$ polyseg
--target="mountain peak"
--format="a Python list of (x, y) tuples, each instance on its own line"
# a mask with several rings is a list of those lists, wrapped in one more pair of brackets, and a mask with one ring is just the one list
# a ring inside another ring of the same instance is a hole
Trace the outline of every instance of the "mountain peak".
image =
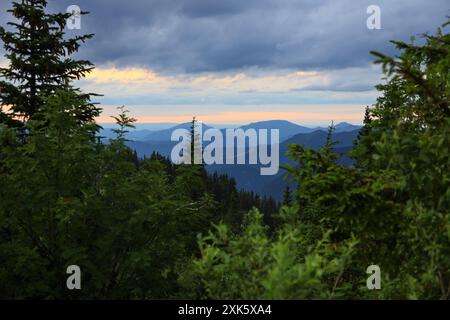
[(345, 122), (341, 122), (336, 125), (335, 124), (335, 128), (337, 132), (342, 131), (351, 131), (356, 130), (361, 128), (361, 126), (360, 125), (356, 125)]

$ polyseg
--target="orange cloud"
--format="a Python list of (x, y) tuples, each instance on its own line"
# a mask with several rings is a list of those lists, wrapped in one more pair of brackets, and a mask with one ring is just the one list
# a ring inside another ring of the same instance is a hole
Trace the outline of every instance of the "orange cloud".
[(194, 92), (215, 93), (234, 93), (245, 91), (265, 92), (270, 91), (287, 91), (313, 85), (326, 84), (329, 80), (327, 75), (314, 71), (294, 71), (278, 74), (264, 74), (252, 75), (242, 72), (235, 74), (208, 74), (168, 76), (159, 74), (150, 70), (138, 68), (98, 68), (86, 77), (85, 83), (91, 91), (97, 86), (100, 91), (104, 94), (114, 96), (126, 94), (137, 94), (166, 93), (173, 88), (178, 88), (178, 91), (184, 94)]
[(144, 69), (134, 68), (119, 69), (115, 68), (109, 68), (105, 69), (101, 68), (95, 68), (87, 77), (87, 79), (98, 83), (118, 82), (122, 83), (139, 82), (155, 82), (160, 81), (161, 77), (155, 73)]

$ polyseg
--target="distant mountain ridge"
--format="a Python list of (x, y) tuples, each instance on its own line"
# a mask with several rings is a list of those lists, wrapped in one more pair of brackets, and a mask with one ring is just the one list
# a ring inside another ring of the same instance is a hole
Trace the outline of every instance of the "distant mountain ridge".
[[(357, 130), (361, 128), (361, 126), (360, 125), (356, 125), (345, 122), (341, 122), (334, 126), (335, 130), (335, 132), (341, 132)], [(316, 127), (315, 130), (326, 130), (329, 128), (327, 127)]]
[[(251, 129), (278, 129), (280, 136), (280, 143), (298, 134), (305, 133), (311, 133), (318, 130), (323, 131), (327, 131), (329, 127), (309, 127), (296, 124), (286, 120), (270, 120), (266, 121), (260, 121), (236, 127), (244, 130)], [(170, 142), (172, 133), (176, 129), (185, 129), (189, 130), (191, 126), (191, 122), (185, 122), (187, 123), (174, 124), (168, 128), (160, 129), (161, 130), (147, 129), (150, 128), (157, 128), (156, 123), (153, 127), (148, 126), (144, 128), (143, 124), (138, 125), (136, 130), (131, 129), (127, 136), (128, 140), (148, 142), (163, 141)], [(357, 130), (361, 128), (361, 126), (343, 122), (336, 124), (335, 127), (335, 133)], [(99, 134), (107, 138), (113, 138), (114, 136), (111, 130), (112, 125), (107, 125)], [(203, 131), (215, 127), (202, 123)], [(223, 132), (227, 129), (220, 129)]]
[[(157, 131), (154, 131), (150, 133), (144, 137), (143, 141), (149, 142), (156, 141), (169, 141), (171, 140), (171, 136), (174, 130), (179, 129), (183, 129), (190, 130), (191, 126), (191, 122), (186, 122), (188, 123), (183, 123), (170, 128)], [(212, 127), (209, 126), (204, 124), (203, 124), (202, 125), (202, 130), (204, 131)]]
[[(328, 128), (310, 128), (298, 125), (288, 121), (282, 120), (273, 120), (251, 123), (239, 128), (246, 130), (250, 128), (257, 129), (280, 129), (280, 166), (288, 163), (293, 164), (286, 154), (289, 148), (289, 144), (296, 144), (311, 148), (316, 150), (325, 144), (327, 135)], [(210, 172), (224, 173), (235, 178), (238, 188), (256, 192), (261, 195), (272, 195), (276, 200), (281, 200), (284, 187), (286, 183), (283, 178), (286, 173), (281, 169), (275, 176), (260, 176), (260, 165), (250, 165), (246, 164), (242, 165), (232, 164), (234, 165), (207, 165), (206, 169)], [(142, 139), (127, 142), (128, 146), (136, 151), (139, 157), (149, 156), (152, 152), (156, 151), (164, 156), (169, 157), (174, 146), (178, 143), (170, 140), (173, 130), (180, 128), (189, 130), (192, 123), (182, 123), (171, 128), (157, 131), (145, 132), (146, 134), (141, 134)], [(340, 123), (335, 126), (336, 130), (333, 134), (333, 140), (338, 142), (335, 146), (336, 152), (344, 155), (340, 161), (344, 165), (352, 165), (353, 161), (345, 154), (352, 149), (353, 143), (357, 138), (361, 126), (354, 125), (347, 123)], [(207, 125), (203, 124), (204, 131), (211, 127)], [(133, 130), (129, 136), (130, 140), (133, 135)]]
[(288, 138), (300, 133), (308, 133), (313, 131), (316, 129), (295, 124), (289, 121), (285, 120), (270, 120), (268, 121), (262, 121), (248, 124), (240, 127), (241, 129), (246, 130), (251, 128), (256, 130), (261, 129), (276, 129), (280, 130), (279, 135), (280, 133), (280, 141), (284, 141)]
[[(281, 167), (287, 164), (296, 165), (287, 155), (290, 144), (295, 144), (316, 150), (323, 146), (326, 142), (327, 132), (323, 130), (317, 130), (310, 133), (304, 133), (298, 134), (281, 143), (279, 147), (280, 157), (280, 170), (275, 176), (260, 176), (260, 165), (210, 165), (205, 168), (210, 172), (218, 171), (216, 172), (227, 174), (235, 178), (237, 183), (237, 187), (246, 190), (253, 191), (263, 196), (270, 195), (277, 200), (281, 201), (283, 191), (287, 183), (283, 177), (287, 174)], [(355, 130), (348, 132), (335, 132), (332, 137), (333, 141), (337, 142), (335, 146), (335, 152), (342, 156), (338, 163), (349, 166), (353, 164), (353, 160), (349, 158), (347, 154), (353, 147), (354, 142), (357, 138), (360, 130)]]

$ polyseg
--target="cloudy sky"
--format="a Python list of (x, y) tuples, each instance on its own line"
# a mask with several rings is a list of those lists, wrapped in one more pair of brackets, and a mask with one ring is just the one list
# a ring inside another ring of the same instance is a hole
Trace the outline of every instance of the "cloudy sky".
[[(374, 102), (377, 96), (373, 86), (381, 81), (380, 67), (372, 65), (371, 49), (394, 55), (389, 39), (408, 41), (412, 35), (435, 31), (450, 13), (448, 0), (230, 0), (49, 0), (51, 11), (65, 11), (68, 5), (75, 4), (91, 14), (82, 17), (82, 30), (68, 30), (68, 34), (95, 33), (95, 37), (84, 46), (78, 57), (87, 58), (96, 64), (97, 70), (79, 84), (83, 89), (104, 94), (100, 101), (105, 113), (99, 121), (108, 121), (117, 106), (125, 104), (141, 122), (179, 122), (188, 120), (194, 115), (207, 123), (242, 123), (271, 119), (284, 119), (308, 125), (325, 125), (332, 120), (358, 123), (362, 121), (364, 107)], [(366, 25), (367, 7), (376, 3), (381, 9), (381, 30), (369, 30)], [(2, 25), (8, 18), (5, 12), (12, 2), (2, 0), (0, 5)]]

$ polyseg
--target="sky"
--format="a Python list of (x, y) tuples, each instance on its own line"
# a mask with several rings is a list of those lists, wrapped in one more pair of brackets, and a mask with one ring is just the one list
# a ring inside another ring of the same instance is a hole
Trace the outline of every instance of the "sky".
[[(263, 120), (282, 119), (306, 125), (328, 125), (332, 120), (339, 122), (344, 121), (357, 124), (362, 122), (365, 107), (374, 103), (378, 94), (374, 86), (383, 81), (380, 66), (374, 65), (370, 51), (374, 50), (392, 55), (396, 53), (389, 40), (409, 41), (410, 37), (427, 32), (433, 33), (445, 20), (445, 16), (450, 14), (448, 0), (338, 0), (103, 0), (49, 0), (50, 11), (65, 11), (69, 5), (75, 4), (91, 14), (81, 17), (81, 30), (66, 30), (69, 37), (92, 32), (96, 36), (84, 45), (75, 57), (91, 60), (96, 66), (95, 71), (85, 79), (76, 84), (84, 90), (104, 94), (98, 100), (104, 110), (99, 122), (111, 122), (110, 116), (117, 113), (116, 107), (124, 105), (139, 122), (186, 122), (194, 116), (206, 123), (239, 124)], [(366, 25), (368, 5), (379, 5), (381, 12), (381, 29), (369, 30)], [(12, 2), (2, 0), (0, 6), (0, 24), (10, 19), (5, 12)]]

